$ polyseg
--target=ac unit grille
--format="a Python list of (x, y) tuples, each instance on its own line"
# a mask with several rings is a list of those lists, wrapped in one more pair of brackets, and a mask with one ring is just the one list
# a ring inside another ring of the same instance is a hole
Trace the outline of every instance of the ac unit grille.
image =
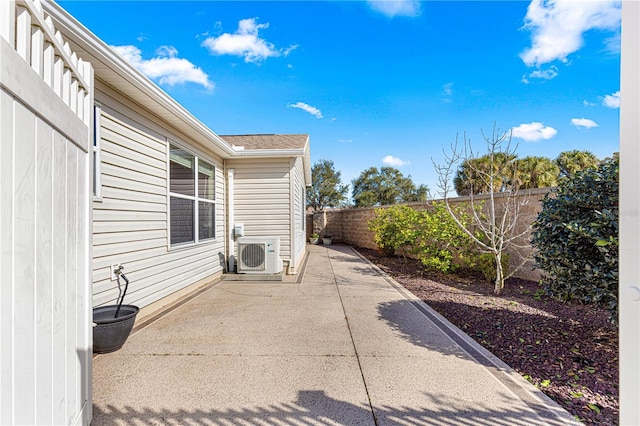
[(243, 236), (238, 239), (237, 266), (237, 273), (272, 274), (276, 274), (282, 272), (283, 268), (283, 263), (280, 257), (280, 239), (277, 237), (247, 237)]
[(246, 244), (240, 244), (239, 248), (242, 265), (241, 265), (244, 269), (255, 270), (265, 270), (266, 250), (266, 244), (262, 243), (248, 243)]

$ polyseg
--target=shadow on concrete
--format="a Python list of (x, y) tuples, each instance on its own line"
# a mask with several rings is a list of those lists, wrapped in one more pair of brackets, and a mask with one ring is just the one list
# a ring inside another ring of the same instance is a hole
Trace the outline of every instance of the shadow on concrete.
[(390, 302), (383, 302), (378, 305), (378, 318), (383, 321), (394, 330), (398, 332), (400, 336), (414, 345), (447, 355), (451, 355), (466, 359), (470, 358), (465, 352), (460, 350), (459, 343), (454, 340), (454, 336), (452, 336), (440, 327), (444, 334), (434, 332), (433, 328), (426, 326), (425, 321), (419, 321), (411, 320), (410, 316), (421, 315), (416, 310), (417, 306), (413, 301), (407, 300), (399, 300)]
[(350, 271), (356, 272), (361, 275), (367, 276), (380, 277), (380, 274), (376, 271), (368, 266), (353, 266)]
[[(321, 390), (305, 390), (299, 392), (296, 400), (291, 403), (275, 403), (260, 407), (250, 407), (239, 409), (211, 408), (207, 410), (195, 409), (156, 409), (127, 406), (120, 409), (110, 405), (104, 407), (94, 406), (92, 426), (96, 426), (117, 424), (122, 425), (259, 425), (438, 425), (447, 426), (460, 424), (471, 425), (559, 425), (564, 423), (552, 421), (544, 423), (534, 412), (526, 410), (510, 410), (492, 405), (490, 400), (478, 407), (460, 398), (442, 397), (435, 395), (426, 395), (430, 405), (438, 408), (422, 408), (418, 409), (399, 406), (382, 405), (374, 407), (373, 412), (369, 406), (361, 406), (329, 397)], [(210, 403), (215, 406), (215, 400)]]
[[(95, 426), (119, 424), (124, 425), (156, 425), (161, 424), (188, 425), (307, 425), (338, 424), (342, 425), (355, 424), (374, 424), (373, 414), (368, 406), (360, 406), (347, 402), (337, 400), (326, 396), (324, 391), (299, 391), (297, 399), (291, 403), (275, 403), (261, 407), (249, 407), (241, 409), (230, 409), (212, 408), (208, 410), (170, 409), (163, 409), (141, 408), (128, 406), (120, 409), (110, 405), (104, 407), (94, 406), (94, 416), (91, 424)], [(215, 407), (215, 401), (211, 400), (211, 405)]]
[[(438, 426), (461, 425), (503, 426), (540, 425), (558, 426), (568, 424), (562, 419), (552, 416), (542, 419), (535, 410), (528, 410), (511, 406), (507, 407), (502, 407), (494, 401), (487, 401), (481, 404), (472, 404), (469, 400), (449, 395), (423, 394), (429, 402), (430, 408), (412, 408), (404, 406), (398, 407), (388, 405), (374, 406), (377, 425), (434, 425)], [(496, 396), (505, 401), (514, 397), (506, 392)]]
[[(456, 333), (452, 327), (439, 317), (424, 304), (413, 300), (400, 300), (389, 302), (380, 303), (378, 307), (379, 319), (384, 321), (404, 338), (415, 345), (447, 355), (455, 356), (466, 359), (471, 358), (486, 368), (495, 378), (527, 404), (533, 410), (552, 424), (557, 418), (550, 406), (537, 398), (523, 388), (524, 383), (518, 383), (509, 378), (510, 367), (500, 361), (470, 338)], [(421, 313), (443, 332), (451, 340), (447, 343), (443, 342), (442, 337), (436, 340), (433, 333), (429, 331), (417, 321), (407, 321), (406, 317), (416, 310)], [(513, 318), (515, 322), (519, 318)]]
[[(362, 264), (362, 260), (356, 257), (348, 255), (336, 255), (332, 253), (330, 255), (331, 260), (334, 261), (350, 263), (358, 263)], [(339, 250), (333, 249), (334, 250), (338, 252), (340, 252)]]
[[(460, 312), (462, 316), (466, 310), (473, 309), (484, 311), (491, 309), (486, 307), (471, 307), (467, 305), (454, 302), (438, 302), (430, 303), (428, 308), (424, 303), (413, 300), (401, 300), (378, 304), (379, 318), (401, 334), (405, 339), (418, 346), (436, 350), (442, 346), (438, 343), (431, 342), (431, 336), (422, 329), (415, 326), (413, 321), (407, 321), (405, 313), (412, 308), (416, 309), (442, 330), (448, 336), (470, 353), (475, 356), (477, 351), (470, 346), (479, 346), (476, 342), (470, 343), (472, 338), (462, 339), (459, 334), (453, 332), (451, 328), (456, 326), (448, 325), (430, 309), (433, 308), (445, 307), (448, 312)], [(520, 322), (532, 323), (526, 317), (536, 317), (536, 324), (542, 324), (538, 329), (550, 329), (562, 327), (554, 316), (542, 311), (533, 311), (529, 313), (520, 311), (514, 312), (496, 307), (496, 312), (492, 314), (496, 319), (495, 333), (499, 333), (503, 328), (507, 328), (512, 324)], [(524, 336), (523, 349), (531, 349), (538, 334), (532, 333), (532, 336)], [(583, 359), (584, 365), (590, 365), (588, 359)], [(538, 351), (535, 355), (546, 356)], [(477, 337), (483, 337), (480, 333)], [(487, 332), (494, 332), (492, 329)], [(470, 332), (475, 333), (475, 329)]]

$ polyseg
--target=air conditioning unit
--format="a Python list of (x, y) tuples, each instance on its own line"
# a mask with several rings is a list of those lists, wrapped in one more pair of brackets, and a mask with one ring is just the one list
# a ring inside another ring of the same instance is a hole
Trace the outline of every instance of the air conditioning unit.
[(237, 272), (249, 274), (273, 274), (280, 273), (283, 269), (283, 263), (280, 257), (280, 241), (279, 237), (240, 237), (238, 240), (238, 255)]

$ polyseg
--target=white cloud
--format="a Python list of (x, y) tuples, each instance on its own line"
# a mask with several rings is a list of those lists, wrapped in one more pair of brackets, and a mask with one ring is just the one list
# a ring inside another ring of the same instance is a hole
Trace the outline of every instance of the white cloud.
[(596, 105), (596, 104), (591, 102), (587, 100), (583, 100), (583, 105), (586, 107), (592, 107)]
[(613, 54), (619, 54), (621, 50), (621, 33), (619, 32), (612, 36), (607, 38), (604, 40), (605, 48), (606, 51)]
[(318, 118), (319, 119), (323, 118), (321, 111), (317, 108), (302, 102), (297, 102), (294, 104), (290, 104), (287, 106), (294, 108), (300, 109)]
[(288, 48), (284, 49), (282, 49), (282, 55), (286, 57), (287, 56), (293, 51), (297, 49), (300, 46), (297, 44), (293, 44), (295, 45), (290, 45)]
[(618, 91), (610, 95), (604, 95), (603, 100), (602, 104), (607, 107), (610, 108), (619, 108), (620, 106), (620, 91)]
[(537, 122), (533, 122), (520, 125), (511, 129), (513, 137), (519, 138), (529, 142), (537, 141), (542, 139), (547, 140), (551, 138), (557, 134), (557, 130), (551, 127), (545, 127), (543, 123)]
[(578, 128), (588, 128), (586, 129), (597, 127), (599, 126), (596, 122), (590, 119), (582, 118), (574, 118), (572, 119), (571, 120), (571, 124)]
[(397, 16), (415, 17), (419, 15), (421, 11), (420, 2), (419, 0), (366, 0), (372, 10), (379, 12), (390, 18)]
[(449, 96), (452, 95), (452, 88), (454, 84), (453, 82), (450, 82), (443, 85), (443, 93), (445, 96)]
[[(567, 63), (567, 56), (581, 48), (584, 42), (583, 33), (594, 29), (618, 32), (620, 28), (621, 16), (621, 0), (589, 1), (562, 0), (532, 0), (529, 6), (525, 20), (524, 28), (532, 31), (532, 46), (524, 51), (520, 56), (527, 66), (537, 66), (557, 60)], [(611, 45), (610, 40), (606, 44)]]
[(299, 46), (293, 45), (285, 49), (277, 49), (273, 44), (258, 36), (259, 31), (269, 27), (268, 23), (262, 24), (258, 24), (255, 18), (247, 18), (239, 21), (238, 28), (234, 34), (229, 33), (225, 33), (217, 37), (208, 37), (201, 44), (208, 48), (212, 53), (220, 55), (231, 55), (244, 57), (245, 62), (249, 62), (258, 63), (270, 57), (286, 56)]
[(539, 69), (532, 71), (527, 77), (523, 77), (523, 82), (529, 83), (529, 78), (534, 79), (550, 80), (554, 78), (558, 75), (557, 67), (553, 66), (548, 69), (544, 70)]
[(408, 162), (410, 161), (404, 161), (397, 157), (391, 156), (392, 155), (387, 155), (382, 159), (382, 163), (385, 164), (392, 166), (402, 166), (410, 163)]
[(211, 91), (215, 86), (214, 83), (209, 80), (208, 76), (201, 68), (196, 66), (186, 59), (177, 57), (178, 52), (173, 46), (162, 46), (156, 50), (156, 57), (149, 59), (143, 59), (140, 49), (132, 45), (125, 45), (121, 46), (110, 46), (119, 54), (136, 68), (151, 79), (158, 80), (159, 84), (164, 85), (173, 86), (178, 84), (191, 83), (198, 84)]

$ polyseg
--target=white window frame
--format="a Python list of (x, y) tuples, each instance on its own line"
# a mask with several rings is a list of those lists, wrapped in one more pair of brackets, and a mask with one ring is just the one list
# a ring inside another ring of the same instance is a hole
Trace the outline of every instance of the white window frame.
[[(167, 190), (168, 242), (169, 248), (177, 248), (213, 242), (218, 241), (217, 228), (217, 212), (218, 202), (216, 196), (217, 180), (216, 182), (217, 168), (214, 162), (197, 154), (178, 143), (168, 140), (167, 143)], [(194, 196), (171, 192), (171, 150), (172, 146), (194, 156)], [(176, 243), (171, 243), (171, 197), (193, 201), (193, 240), (184, 242)], [(200, 159), (209, 165), (213, 168), (214, 189), (213, 200), (200, 197), (198, 191), (198, 172)], [(213, 205), (213, 237), (200, 240), (199, 223), (199, 202), (205, 202)]]
[(102, 201), (101, 169), (101, 122), (102, 106), (97, 103), (94, 105), (93, 135), (92, 158), (92, 193), (94, 201)]

